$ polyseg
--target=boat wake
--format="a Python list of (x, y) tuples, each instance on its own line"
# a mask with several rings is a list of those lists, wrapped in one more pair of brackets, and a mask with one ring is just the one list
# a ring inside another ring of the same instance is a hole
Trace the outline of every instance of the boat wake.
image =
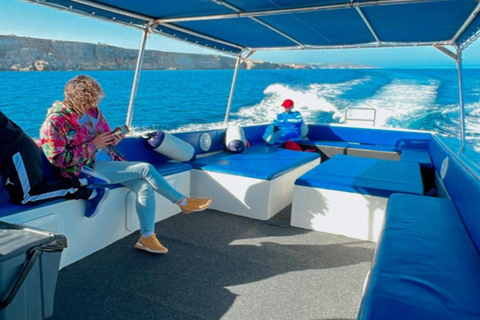
[(376, 95), (370, 98), (360, 101), (356, 105), (350, 106), (353, 108), (373, 108), (377, 110), (376, 122), (376, 126), (381, 127), (393, 127), (419, 129), (421, 128), (412, 128), (412, 124), (424, 113), (430, 109), (433, 108), (439, 85), (437, 81), (431, 81), (431, 83), (419, 85), (420, 84), (405, 83), (399, 80), (396, 80), (391, 83), (381, 88)]
[[(260, 102), (252, 105), (246, 105), (234, 106), (229, 117), (229, 124), (241, 126), (264, 123), (270, 123), (282, 109), (279, 107), (284, 99), (291, 99), (295, 101), (295, 110), (300, 111), (306, 123), (344, 123), (345, 109), (366, 108), (374, 108), (376, 112), (376, 127), (398, 128), (435, 131), (449, 136), (458, 137), (459, 133), (459, 117), (458, 104), (445, 104), (439, 94), (442, 81), (437, 79), (424, 79), (373, 78), (370, 74), (353, 80), (335, 83), (325, 83), (287, 84), (278, 82), (267, 86), (263, 91), (263, 97)], [(480, 151), (480, 90), (473, 90), (473, 95), (477, 102), (470, 102), (465, 105), (467, 142), (475, 151)], [(195, 123), (179, 125), (169, 132), (194, 131), (226, 127), (222, 121), (201, 124)], [(364, 123), (371, 126), (371, 122)], [(136, 131), (143, 132), (140, 128)]]
[[(313, 83), (306, 86), (294, 86), (281, 83), (271, 84), (263, 90), (264, 97), (260, 102), (254, 105), (246, 106), (242, 106), (236, 111), (232, 111), (229, 118), (229, 123), (236, 125), (249, 125), (263, 123), (270, 123), (282, 109), (280, 107), (282, 102), (286, 99), (292, 99), (295, 103), (295, 110), (300, 111), (307, 123), (311, 122), (322, 123), (337, 123), (343, 121), (343, 112), (335, 103), (335, 99), (344, 93), (358, 85), (370, 81), (370, 76), (341, 83), (327, 84), (317, 83)], [(223, 121), (203, 124), (191, 124), (180, 126), (170, 132), (176, 132), (192, 130), (201, 130), (224, 127)]]

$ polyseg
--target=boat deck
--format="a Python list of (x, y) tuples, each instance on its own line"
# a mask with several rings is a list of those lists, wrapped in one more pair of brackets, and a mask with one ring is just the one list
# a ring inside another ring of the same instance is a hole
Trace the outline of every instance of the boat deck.
[(55, 298), (54, 319), (136, 320), (165, 319), (356, 319), (361, 299), (363, 283), (372, 261), (375, 247), (375, 243), (290, 227), (290, 206), (268, 221), (260, 221), (211, 210), (189, 215), (177, 215), (157, 224), (156, 230), (162, 243), (171, 250), (165, 257), (149, 254), (133, 248), (139, 233), (133, 234), (94, 254), (61, 270), (59, 276)]

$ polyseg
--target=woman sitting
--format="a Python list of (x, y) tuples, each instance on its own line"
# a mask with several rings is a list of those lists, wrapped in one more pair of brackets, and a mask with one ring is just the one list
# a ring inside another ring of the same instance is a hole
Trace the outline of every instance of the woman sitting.
[(188, 198), (173, 188), (151, 164), (140, 162), (128, 162), (114, 147), (122, 140), (124, 136), (113, 134), (98, 105), (104, 94), (102, 89), (95, 79), (87, 76), (81, 75), (70, 80), (65, 86), (63, 102), (56, 101), (48, 111), (46, 119), (41, 129), (40, 136), (43, 149), (46, 156), (51, 163), (60, 168), (64, 176), (95, 175), (113, 184), (120, 183), (137, 194), (136, 210), (139, 218), (141, 235), (135, 246), (139, 249), (158, 254), (164, 254), (169, 251), (158, 240), (154, 232), (155, 222), (155, 206), (154, 191), (180, 206), (183, 213), (188, 213), (205, 210), (211, 203), (211, 198)]

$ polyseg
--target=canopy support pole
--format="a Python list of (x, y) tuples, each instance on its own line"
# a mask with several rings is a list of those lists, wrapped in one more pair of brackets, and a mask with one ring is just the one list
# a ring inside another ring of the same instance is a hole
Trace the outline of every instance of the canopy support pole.
[[(301, 48), (305, 47), (304, 46), (303, 44), (294, 38), (288, 35), (280, 30), (265, 22), (256, 17), (248, 17), (252, 20), (264, 26), (277, 33), (295, 43)], [(211, 0), (218, 4), (226, 7), (238, 13), (242, 13), (243, 11), (235, 6), (226, 2), (217, 0)]]
[(462, 62), (462, 50), (455, 45), (456, 54), (448, 49), (440, 45), (435, 45), (434, 47), (450, 57), (455, 60), (457, 67), (458, 72), (459, 94), (459, 113), (460, 135), (460, 148), (459, 153), (462, 153), (465, 149), (465, 114), (463, 96), (463, 85)]
[(225, 126), (228, 122), (231, 106), (232, 101), (233, 99), (233, 95), (235, 88), (238, 71), (238, 69), (242, 59), (242, 55), (243, 51), (237, 56), (234, 73), (231, 86), (229, 97), (227, 105), (227, 108), (224, 121)]
[(480, 4), (478, 4), (470, 15), (457, 32), (454, 36), (451, 41), (454, 45), (458, 39), (467, 28), (480, 12)]
[(372, 35), (375, 39), (378, 44), (380, 44), (380, 40), (377, 34), (364, 14), (360, 7), (355, 7), (356, 10), (361, 17), (364, 22), (370, 31)]
[(463, 97), (463, 86), (462, 63), (462, 53), (457, 47), (457, 56), (456, 60), (458, 72), (459, 92), (459, 103), (460, 137), (460, 148), (459, 153), (462, 153), (465, 149), (465, 113)]
[[(373, 0), (369, 1), (364, 1), (360, 2), (356, 1), (350, 1), (346, 3), (333, 4), (310, 6), (305, 6), (297, 8), (276, 9), (259, 11), (250, 11), (246, 12), (242, 11), (233, 13), (220, 14), (216, 14), (200, 16), (175, 17), (171, 18), (160, 19), (161, 23), (172, 23), (223, 19), (233, 19), (249, 17), (262, 17), (283, 14), (294, 14), (312, 12), (330, 10), (345, 9), (369, 7), (375, 6), (379, 7), (385, 5), (396, 5), (416, 3), (421, 3), (438, 2), (438, 0)], [(212, 0), (221, 5), (226, 5), (225, 1), (219, 0)], [(230, 9), (234, 10), (232, 5), (228, 5)], [(77, 2), (86, 0), (71, 0)]]
[(456, 61), (457, 61), (458, 58), (456, 54), (446, 48), (441, 45), (435, 45), (434, 47), (440, 51), (447, 55)]
[(136, 66), (133, 84), (132, 87), (130, 99), (127, 116), (126, 121), (126, 125), (130, 128), (133, 120), (134, 102), (136, 97), (141, 70), (143, 65), (144, 55), (147, 40), (152, 31), (152, 26), (155, 24), (148, 23), (145, 28), (143, 34), (139, 51)]

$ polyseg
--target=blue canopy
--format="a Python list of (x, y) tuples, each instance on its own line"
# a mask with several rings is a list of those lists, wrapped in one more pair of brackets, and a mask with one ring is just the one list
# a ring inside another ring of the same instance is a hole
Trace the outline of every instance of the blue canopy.
[(142, 1), (120, 0), (29, 0), (31, 1), (136, 27), (144, 28), (149, 22), (155, 25), (153, 31), (206, 47), (236, 54), (245, 50), (314, 49), (409, 46), (453, 45), (463, 49), (480, 36), (480, 5), (477, 0), (266, 0), (154, 0)]

